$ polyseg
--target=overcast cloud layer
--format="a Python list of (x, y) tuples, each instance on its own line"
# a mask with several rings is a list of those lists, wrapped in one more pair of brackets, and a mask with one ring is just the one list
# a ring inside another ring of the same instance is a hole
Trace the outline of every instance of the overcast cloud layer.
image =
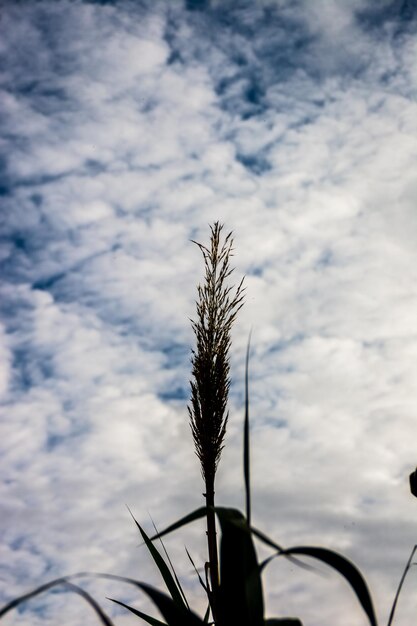
[[(219, 504), (243, 507), (241, 443), (245, 348), (252, 327), (251, 398), (254, 523), (283, 545), (312, 544), (338, 549), (362, 568), (371, 589), (381, 623), (385, 624), (396, 587), (416, 537), (416, 504), (408, 490), (408, 475), (417, 464), (416, 431), (416, 196), (417, 108), (415, 98), (415, 5), (413, 1), (327, 0), (223, 2), (61, 2), (3, 2), (0, 16), (2, 193), (0, 385), (3, 398), (0, 445), (1, 489), (0, 604), (56, 576), (83, 570), (104, 571), (162, 584), (140, 541), (125, 504), (149, 530), (148, 510), (160, 528), (202, 504), (202, 484), (187, 422), (192, 331), (189, 323), (202, 270), (200, 252), (189, 240), (208, 241), (208, 224), (218, 219), (234, 232), (236, 281), (246, 274), (247, 299), (234, 330), (229, 431), (216, 485)], [(265, 573), (268, 615), (298, 615), (306, 626), (348, 626), (366, 624), (349, 587), (335, 575), (321, 577), (276, 560)], [(61, 591), (31, 602), (4, 618), (4, 626), (90, 626), (98, 621), (81, 599)], [(205, 563), (204, 526), (196, 524), (166, 542), (195, 606), (203, 610), (202, 595), (182, 549), (185, 542), (199, 564)], [(138, 619), (112, 607), (106, 596), (127, 600), (144, 610), (151, 607), (136, 591), (113, 583), (85, 583), (121, 626), (137, 625)], [(414, 571), (405, 586), (397, 614), (397, 626), (410, 626), (417, 612)]]

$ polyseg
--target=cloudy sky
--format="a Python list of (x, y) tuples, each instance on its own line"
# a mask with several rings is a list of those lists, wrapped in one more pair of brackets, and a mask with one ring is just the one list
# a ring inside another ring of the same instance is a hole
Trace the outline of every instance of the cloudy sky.
[[(417, 465), (416, 365), (417, 111), (415, 88), (417, 12), (413, 0), (265, 0), (203, 1), (4, 1), (0, 10), (1, 50), (1, 298), (0, 604), (56, 576), (87, 569), (129, 576), (161, 585), (125, 506), (151, 531), (148, 511), (160, 528), (202, 504), (203, 487), (187, 421), (195, 290), (203, 271), (199, 250), (189, 239), (208, 242), (209, 224), (218, 219), (234, 232), (236, 281), (246, 274), (247, 298), (233, 333), (229, 430), (216, 487), (218, 504), (243, 507), (242, 436), (244, 359), (248, 335), (252, 327), (251, 398), (254, 523), (283, 545), (323, 545), (340, 551), (360, 566), (370, 586), (381, 624), (385, 624), (398, 581), (417, 535), (417, 508), (408, 488), (408, 475)], [(308, 626), (350, 626), (367, 624), (349, 587), (335, 575), (317, 575), (276, 559), (265, 575), (267, 615), (297, 615)], [(4, 626), (93, 626), (98, 620), (81, 599), (59, 590), (6, 616)], [(204, 526), (197, 523), (166, 542), (195, 608), (204, 608), (199, 588), (183, 550), (186, 543), (198, 564), (205, 563)], [(151, 605), (132, 588), (97, 581), (84, 583), (121, 626), (138, 625), (139, 619), (113, 607), (106, 596), (127, 600), (146, 610)], [(417, 610), (414, 571), (401, 597), (396, 624), (410, 626)]]

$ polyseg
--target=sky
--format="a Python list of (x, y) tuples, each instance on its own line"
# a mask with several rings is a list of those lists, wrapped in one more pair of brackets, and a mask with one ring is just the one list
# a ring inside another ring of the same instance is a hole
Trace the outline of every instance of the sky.
[[(217, 504), (244, 508), (242, 442), (245, 349), (251, 329), (250, 392), (253, 524), (284, 546), (319, 545), (339, 551), (356, 564), (367, 579), (381, 625), (385, 624), (402, 571), (417, 537), (417, 504), (409, 491), (408, 476), (417, 464), (416, 278), (417, 198), (416, 5), (412, 0), (245, 0), (35, 1), (4, 1), (0, 10), (1, 291), (0, 362), (1, 415), (0, 432), (0, 605), (54, 577), (85, 570), (125, 575), (163, 587), (127, 509), (152, 533), (151, 515), (159, 529), (203, 504), (203, 486), (187, 418), (196, 287), (204, 275), (200, 251), (190, 240), (208, 243), (210, 225), (219, 219), (234, 236), (234, 282), (245, 276), (246, 300), (233, 330), (229, 426), (216, 484)], [(367, 623), (347, 583), (321, 565), (313, 573), (276, 558), (264, 574), (267, 616), (299, 616), (305, 626), (361, 626)], [(58, 589), (6, 615), (4, 626), (91, 626), (99, 622), (82, 599)], [(184, 551), (185, 543), (200, 566), (206, 560), (204, 524), (194, 523), (165, 542), (194, 608), (204, 610), (203, 596)], [(112, 596), (158, 614), (137, 590), (114, 582), (87, 580), (82, 582), (120, 626), (132, 626), (140, 620), (105, 599)], [(396, 626), (410, 626), (417, 611), (414, 569), (399, 601)]]

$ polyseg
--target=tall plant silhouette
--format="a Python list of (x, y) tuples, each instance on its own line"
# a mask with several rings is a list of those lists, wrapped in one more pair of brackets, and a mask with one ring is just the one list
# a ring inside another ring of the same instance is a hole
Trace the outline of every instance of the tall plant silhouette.
[[(301, 545), (285, 548), (253, 526), (251, 520), (249, 433), (249, 343), (246, 357), (243, 456), (244, 483), (246, 495), (246, 510), (245, 515), (235, 508), (214, 506), (215, 477), (223, 446), (228, 418), (227, 404), (230, 384), (229, 373), (229, 352), (233, 322), (243, 304), (244, 292), (242, 280), (236, 288), (227, 284), (232, 271), (230, 264), (233, 248), (231, 232), (222, 240), (222, 225), (216, 222), (212, 227), (209, 247), (196, 242), (204, 256), (205, 270), (204, 282), (198, 286), (197, 315), (192, 324), (196, 338), (196, 346), (192, 354), (191, 400), (188, 409), (191, 428), (205, 486), (206, 504), (184, 516), (153, 536), (149, 537), (139, 523), (134, 519), (142, 539), (162, 577), (166, 588), (164, 592), (139, 580), (103, 573), (82, 572), (50, 581), (0, 607), (0, 619), (13, 609), (38, 595), (59, 586), (80, 596), (88, 603), (104, 626), (114, 626), (113, 622), (89, 593), (73, 582), (76, 578), (97, 577), (126, 583), (145, 593), (159, 610), (164, 622), (118, 600), (112, 599), (151, 626), (232, 626), (236, 624), (247, 626), (303, 626), (297, 617), (266, 617), (262, 577), (270, 563), (281, 557), (291, 559), (293, 563), (308, 567), (298, 559), (307, 557), (323, 563), (342, 576), (353, 590), (370, 626), (378, 626), (371, 596), (364, 578), (354, 564), (338, 553), (322, 547)], [(206, 581), (204, 582), (191, 556), (187, 553), (208, 599), (208, 606), (203, 619), (192, 610), (162, 540), (163, 537), (193, 522), (206, 517), (209, 560), (206, 566)], [(416, 550), (415, 545), (408, 561), (397, 591), (388, 622), (391, 626), (400, 592)], [(255, 540), (272, 549), (271, 555), (259, 563)], [(417, 494), (417, 471), (410, 476), (412, 493)], [(220, 550), (218, 556), (216, 534), (216, 518), (219, 524)], [(155, 545), (156, 539), (161, 540), (163, 555)]]
[(219, 583), (219, 573), (214, 504), (216, 471), (221, 456), (228, 418), (227, 402), (230, 384), (229, 371), (229, 352), (231, 341), (231, 328), (239, 310), (243, 305), (244, 291), (242, 279), (236, 289), (226, 283), (234, 269), (229, 267), (233, 249), (233, 240), (231, 231), (221, 242), (223, 225), (216, 221), (210, 228), (211, 234), (209, 247), (194, 241), (203, 254), (205, 266), (204, 282), (197, 287), (198, 297), (196, 304), (197, 318), (191, 321), (196, 340), (196, 349), (192, 351), (191, 403), (188, 407), (190, 422), (196, 453), (200, 461), (202, 477), (205, 483), (205, 495), (207, 510), (207, 535), (211, 589), (208, 591), (213, 616), (216, 620)]

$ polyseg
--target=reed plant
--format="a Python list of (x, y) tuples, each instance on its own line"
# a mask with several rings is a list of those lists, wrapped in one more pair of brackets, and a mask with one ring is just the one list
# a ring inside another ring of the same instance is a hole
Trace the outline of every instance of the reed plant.
[(243, 305), (243, 278), (234, 293), (232, 287), (227, 285), (227, 280), (233, 271), (229, 266), (233, 248), (232, 233), (228, 234), (222, 244), (221, 239), (222, 226), (217, 221), (211, 229), (210, 248), (196, 242), (203, 255), (205, 267), (205, 275), (203, 284), (198, 285), (197, 314), (196, 320), (191, 322), (196, 337), (196, 348), (192, 352), (191, 403), (188, 407), (191, 429), (197, 455), (200, 461), (201, 471), (205, 486), (208, 553), (208, 567), (210, 575), (211, 587), (207, 589), (213, 618), (217, 620), (219, 595), (219, 574), (214, 501), (215, 475), (222, 451), (228, 418), (227, 404), (230, 385), (229, 370), (229, 352), (231, 341), (231, 329), (238, 311)]
[[(231, 344), (231, 330), (244, 298), (243, 279), (235, 288), (227, 283), (231, 275), (230, 260), (233, 250), (233, 241), (231, 232), (222, 240), (222, 225), (217, 221), (210, 229), (210, 241), (208, 246), (196, 242), (203, 254), (205, 273), (203, 283), (197, 287), (196, 319), (191, 321), (197, 343), (191, 357), (192, 367), (191, 396), (188, 412), (192, 436), (205, 486), (205, 504), (168, 527), (150, 537), (138, 522), (134, 520), (142, 539), (160, 572), (167, 589), (163, 592), (141, 581), (104, 573), (81, 572), (50, 581), (11, 601), (0, 610), (0, 619), (10, 611), (30, 599), (57, 586), (62, 586), (85, 599), (105, 626), (114, 626), (113, 622), (96, 600), (74, 581), (88, 577), (97, 577), (120, 581), (134, 586), (146, 594), (157, 607), (164, 621), (115, 599), (111, 599), (151, 626), (271, 626), (303, 626), (297, 617), (265, 618), (262, 578), (269, 563), (277, 557), (291, 559), (297, 566), (310, 568), (303, 558), (319, 560), (342, 576), (351, 587), (370, 625), (378, 626), (372, 601), (365, 579), (354, 564), (340, 554), (322, 547), (304, 545), (284, 548), (252, 525), (251, 518), (250, 462), (249, 445), (249, 341), (246, 355), (243, 464), (245, 500), (245, 514), (236, 509), (215, 506), (215, 477), (224, 444), (228, 417), (227, 403), (230, 384), (229, 352)], [(205, 579), (200, 574), (199, 569), (188, 554), (207, 599), (207, 609), (203, 617), (191, 609), (183, 589), (161, 538), (200, 518), (206, 518), (207, 530), (208, 559), (205, 565)], [(408, 561), (396, 593), (388, 622), (391, 626), (404, 579), (410, 568), (417, 546), (415, 546)], [(260, 563), (258, 559), (255, 539), (272, 549), (270, 556)], [(411, 492), (417, 494), (417, 470), (410, 478)], [(217, 538), (216, 519), (219, 525), (220, 542)], [(156, 548), (156, 539), (162, 544), (162, 550)]]

